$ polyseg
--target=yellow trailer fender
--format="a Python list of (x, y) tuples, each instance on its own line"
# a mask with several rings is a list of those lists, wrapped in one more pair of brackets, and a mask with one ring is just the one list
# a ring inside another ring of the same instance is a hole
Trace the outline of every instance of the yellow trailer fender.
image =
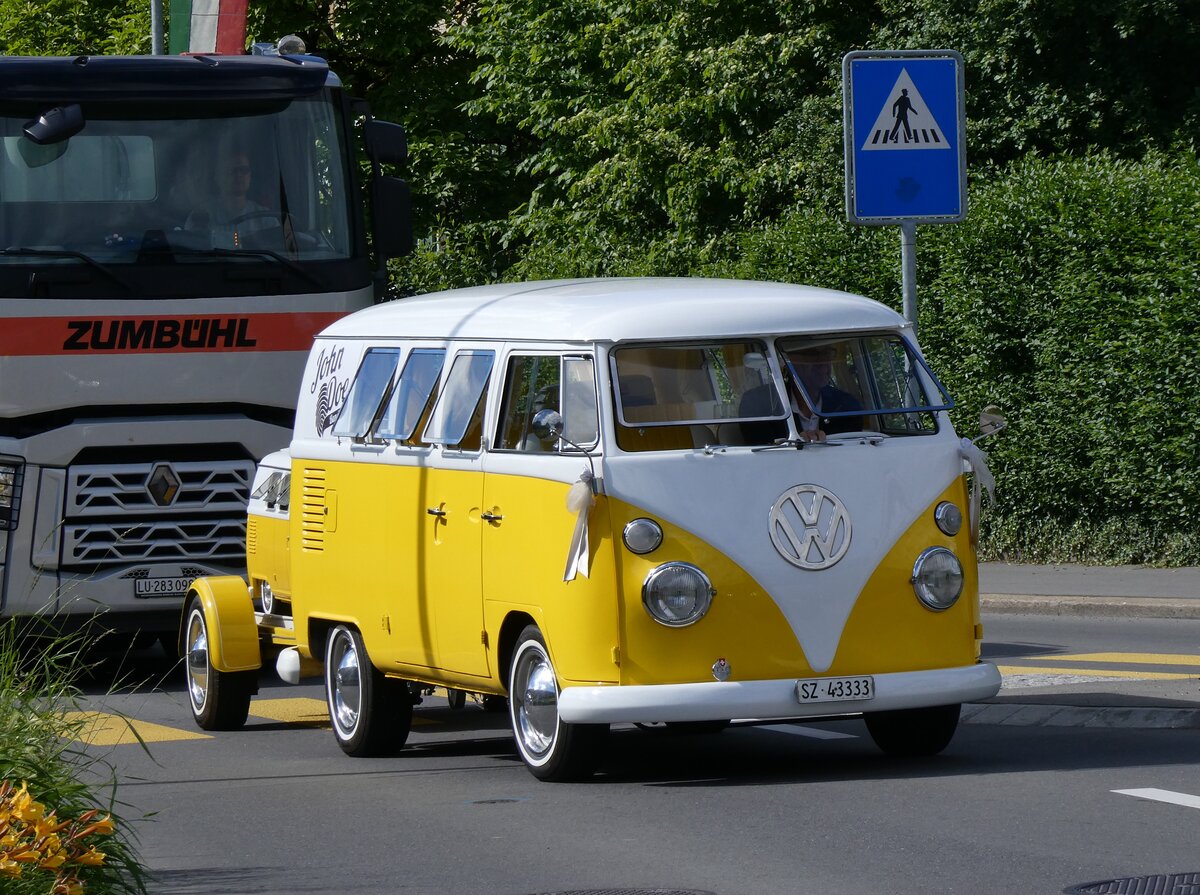
[(259, 669), (262, 665), (258, 628), (253, 605), (246, 582), (239, 576), (198, 577), (191, 585), (182, 616), (179, 638), (181, 652), (187, 649), (185, 644), (187, 617), (194, 600), (200, 600), (208, 630), (208, 660), (212, 668), (221, 672), (239, 672)]

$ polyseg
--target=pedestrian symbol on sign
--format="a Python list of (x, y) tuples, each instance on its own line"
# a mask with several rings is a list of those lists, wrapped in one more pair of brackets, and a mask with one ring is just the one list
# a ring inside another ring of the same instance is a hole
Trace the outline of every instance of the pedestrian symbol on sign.
[(906, 69), (902, 69), (862, 147), (863, 151), (884, 150), (950, 149), (950, 144), (908, 73)]

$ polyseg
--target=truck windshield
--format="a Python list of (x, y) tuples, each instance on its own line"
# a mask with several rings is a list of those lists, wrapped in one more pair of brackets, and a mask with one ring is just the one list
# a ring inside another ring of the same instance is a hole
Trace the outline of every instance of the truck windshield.
[(22, 133), (38, 110), (0, 107), (0, 248), (0, 265), (80, 265), (80, 254), (108, 269), (169, 262), (229, 266), (232, 251), (245, 251), (247, 259), (259, 262), (275, 256), (295, 262), (334, 261), (350, 258), (354, 248), (347, 159), (338, 108), (327, 90), (311, 96), (285, 101), (246, 103), (181, 102), (174, 104), (91, 104), (83, 130), (63, 141), (39, 146)]

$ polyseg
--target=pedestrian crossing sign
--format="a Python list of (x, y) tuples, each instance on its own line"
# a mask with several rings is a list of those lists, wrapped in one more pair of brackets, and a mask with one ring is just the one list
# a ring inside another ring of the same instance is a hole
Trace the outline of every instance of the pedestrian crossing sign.
[(965, 127), (962, 57), (956, 51), (855, 51), (843, 59), (843, 89), (845, 105), (846, 198), (847, 218), (854, 223), (881, 224), (910, 222), (929, 223), (962, 220), (966, 214)]

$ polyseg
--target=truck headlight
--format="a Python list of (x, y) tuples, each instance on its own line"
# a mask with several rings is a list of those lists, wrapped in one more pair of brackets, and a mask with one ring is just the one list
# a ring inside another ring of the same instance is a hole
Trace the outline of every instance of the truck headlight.
[(930, 547), (921, 553), (914, 564), (911, 582), (917, 597), (923, 605), (938, 612), (952, 607), (961, 594), (963, 586), (963, 571), (961, 563), (953, 552), (944, 547)]
[(0, 530), (11, 530), (16, 528), (20, 497), (22, 470), (22, 465), (6, 462), (0, 462)]
[(680, 562), (669, 562), (657, 567), (648, 574), (643, 586), (642, 595), (645, 608), (655, 621), (670, 627), (680, 627), (692, 624), (702, 618), (708, 610), (715, 592), (707, 576), (698, 568), (688, 563)]

